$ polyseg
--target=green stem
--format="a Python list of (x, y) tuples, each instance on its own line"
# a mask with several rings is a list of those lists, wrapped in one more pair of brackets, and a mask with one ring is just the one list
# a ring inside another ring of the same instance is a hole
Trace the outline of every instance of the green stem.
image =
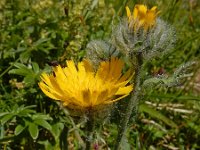
[(93, 140), (93, 136), (94, 122), (93, 110), (91, 109), (88, 110), (87, 118), (88, 116), (88, 120), (86, 126), (87, 131), (86, 144), (86, 150), (90, 150), (91, 149), (91, 145)]
[(142, 59), (142, 53), (138, 53), (136, 57), (137, 59), (137, 65), (135, 70), (135, 74), (134, 83), (135, 87), (131, 94), (131, 98), (127, 104), (127, 108), (124, 116), (121, 121), (118, 132), (118, 135), (114, 149), (115, 150), (119, 150), (122, 141), (127, 128), (129, 120), (130, 120), (131, 115), (133, 111), (134, 108), (136, 112), (137, 112), (139, 100), (138, 97), (140, 92), (141, 76), (141, 70), (143, 62)]
[(67, 110), (65, 109), (61, 103), (57, 102), (59, 106), (63, 109), (66, 116), (67, 116), (71, 123), (74, 129), (75, 136), (78, 140), (80, 147), (84, 149), (85, 147), (84, 141), (82, 139), (78, 131), (78, 128), (75, 123), (73, 119), (69, 114)]
[(15, 63), (19, 61), (19, 57), (16, 61), (15, 59), (15, 62), (14, 62), (5, 70), (0, 74), (0, 78), (6, 74), (14, 65)]

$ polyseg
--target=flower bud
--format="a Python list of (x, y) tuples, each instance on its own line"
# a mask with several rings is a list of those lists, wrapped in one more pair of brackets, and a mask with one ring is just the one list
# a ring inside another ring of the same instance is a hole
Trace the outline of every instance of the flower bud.
[(175, 33), (173, 28), (165, 22), (159, 18), (156, 18), (157, 14), (155, 11), (157, 7), (153, 7), (151, 10), (147, 10), (146, 7), (142, 8), (138, 7), (136, 4), (133, 15), (132, 16), (128, 7), (127, 8), (127, 14), (128, 18), (122, 20), (114, 29), (112, 33), (111, 39), (111, 43), (120, 51), (131, 59), (131, 61), (134, 61), (135, 54), (140, 53), (142, 53), (143, 58), (148, 60), (154, 58), (155, 56), (159, 56), (164, 54), (173, 47), (173, 45), (175, 41)]

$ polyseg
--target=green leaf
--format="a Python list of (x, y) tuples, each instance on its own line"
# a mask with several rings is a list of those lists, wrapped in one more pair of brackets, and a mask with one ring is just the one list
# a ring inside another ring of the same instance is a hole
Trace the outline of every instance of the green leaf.
[(33, 139), (37, 139), (38, 137), (39, 132), (38, 127), (37, 125), (33, 123), (29, 123), (29, 128), (28, 129), (30, 134)]
[(14, 117), (14, 114), (7, 114), (3, 116), (0, 120), (1, 124), (4, 124), (10, 120)]
[(14, 62), (14, 66), (19, 69), (21, 68), (21, 69), (29, 71), (27, 70), (27, 66), (24, 65), (24, 64), (16, 62), (15, 64)]
[(177, 82), (176, 78), (173, 77), (169, 77), (161, 76), (159, 77), (153, 77), (145, 80), (142, 86), (145, 88), (152, 87), (150, 88), (157, 86), (168, 86), (170, 87), (177, 84)]
[(31, 84), (35, 84), (35, 79), (33, 74), (28, 74), (30, 75), (25, 76), (24, 80), (23, 80), (25, 84), (29, 84), (27, 85)]
[(141, 104), (139, 108), (140, 111), (143, 112), (147, 113), (152, 117), (156, 118), (162, 121), (166, 124), (173, 128), (178, 128), (178, 126), (174, 123), (176, 122), (174, 122), (170, 119), (169, 119), (165, 116), (159, 112), (153, 109), (147, 105), (145, 104)]
[(52, 120), (52, 119), (49, 115), (37, 113), (36, 115), (35, 113), (32, 117), (33, 120), (39, 119), (46, 120)]
[(64, 124), (62, 123), (57, 123), (53, 125), (52, 128), (51, 132), (55, 139), (58, 139), (60, 135), (62, 130), (63, 130), (64, 126)]
[(37, 119), (33, 121), (35, 122), (34, 123), (43, 127), (47, 129), (47, 130), (51, 130), (52, 129), (50, 124), (45, 120), (41, 119)]
[(7, 73), (11, 74), (15, 74), (23, 76), (25, 76), (29, 73), (31, 73), (26, 71), (27, 70), (19, 69), (12, 69)]
[(4, 116), (5, 115), (9, 114), (9, 112), (2, 112), (1, 114), (0, 112), (0, 117)]
[(13, 107), (12, 113), (18, 116), (22, 117), (23, 116), (27, 116), (36, 112), (35, 110), (34, 110), (30, 108), (35, 108), (35, 106), (33, 105), (24, 107), (24, 105), (19, 106), (17, 105)]
[(27, 115), (35, 113), (35, 110), (27, 109), (23, 109), (25, 110), (21, 110), (20, 113), (19, 111), (17, 115), (20, 116), (29, 116)]
[(18, 135), (27, 127), (20, 124), (16, 126), (18, 127), (15, 128), (14, 134), (16, 135)]
[(40, 70), (40, 69), (37, 63), (33, 62), (32, 61), (32, 65), (34, 73), (38, 74)]
[(184, 95), (176, 94), (172, 93), (174, 94), (166, 94), (168, 93), (163, 94), (155, 93), (151, 93), (147, 96), (154, 98), (159, 98), (171, 100), (177, 99), (175, 100), (193, 100), (200, 101), (200, 97), (192, 95)]
[(33, 44), (34, 47), (36, 47), (42, 44), (43, 43), (45, 43), (51, 39), (48, 38), (42, 38), (40, 39), (34, 43)]
[(31, 52), (30, 48), (28, 49), (22, 53), (20, 55), (20, 61), (24, 62), (28, 62), (28, 60), (29, 60), (31, 56)]
[(55, 150), (55, 147), (47, 140), (45, 141), (40, 141), (37, 143), (44, 145), (45, 149), (48, 150)]
[(33, 74), (33, 71), (29, 68), (23, 64), (19, 63), (15, 63), (14, 66), (19, 69), (12, 69), (8, 72), (11, 74), (15, 74), (25, 76), (31, 74)]

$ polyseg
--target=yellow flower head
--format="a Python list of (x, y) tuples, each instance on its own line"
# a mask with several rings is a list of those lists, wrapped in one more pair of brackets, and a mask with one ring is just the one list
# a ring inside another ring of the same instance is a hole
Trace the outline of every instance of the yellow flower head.
[(147, 30), (152, 27), (153, 27), (156, 21), (156, 18), (159, 13), (158, 11), (157, 13), (157, 7), (155, 6), (150, 9), (151, 10), (147, 9), (147, 6), (138, 4), (134, 6), (133, 14), (131, 14), (131, 12), (128, 6), (126, 6), (126, 10), (129, 23), (129, 26), (134, 27), (134, 29), (136, 29), (142, 27), (146, 30)]
[(44, 93), (45, 94), (52, 99), (61, 101), (66, 106), (72, 109), (78, 108), (79, 109), (96, 107), (94, 106), (105, 104), (109, 104), (119, 100), (129, 95), (133, 88), (132, 85), (126, 85), (130, 80), (132, 76), (129, 70), (122, 76), (122, 69), (124, 65), (123, 61), (117, 58), (112, 57), (110, 61), (104, 61), (100, 63), (99, 67), (95, 73), (94, 68), (88, 60), (84, 60), (81, 62), (79, 62), (77, 67), (73, 61), (66, 61), (67, 67), (63, 68), (59, 65), (53, 68), (54, 74), (49, 74), (43, 73), (41, 76), (42, 81), (39, 84), (39, 86)]

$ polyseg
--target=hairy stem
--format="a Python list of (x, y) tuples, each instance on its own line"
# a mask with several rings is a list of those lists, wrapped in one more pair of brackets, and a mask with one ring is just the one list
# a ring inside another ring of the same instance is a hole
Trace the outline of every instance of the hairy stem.
[(91, 145), (93, 140), (93, 135), (94, 121), (93, 111), (94, 110), (90, 109), (88, 111), (87, 118), (88, 116), (88, 120), (86, 126), (87, 131), (86, 144), (86, 150), (90, 150), (91, 149)]
[(131, 98), (127, 104), (126, 111), (124, 116), (121, 121), (118, 132), (118, 134), (116, 142), (114, 149), (115, 150), (119, 150), (122, 141), (127, 128), (129, 120), (130, 120), (131, 115), (133, 111), (133, 109), (135, 109), (137, 113), (138, 105), (139, 101), (138, 96), (140, 92), (141, 78), (141, 70), (143, 62), (142, 58), (142, 54), (140, 53), (138, 53), (136, 57), (137, 59), (137, 65), (135, 69), (135, 74), (134, 83), (135, 87), (131, 94)]
[(66, 116), (67, 116), (71, 123), (74, 129), (75, 136), (78, 140), (80, 147), (84, 149), (85, 147), (85, 145), (83, 139), (82, 139), (80, 134), (79, 133), (78, 128), (73, 119), (69, 114), (67, 110), (63, 107), (64, 106), (59, 103), (57, 104), (63, 109)]

